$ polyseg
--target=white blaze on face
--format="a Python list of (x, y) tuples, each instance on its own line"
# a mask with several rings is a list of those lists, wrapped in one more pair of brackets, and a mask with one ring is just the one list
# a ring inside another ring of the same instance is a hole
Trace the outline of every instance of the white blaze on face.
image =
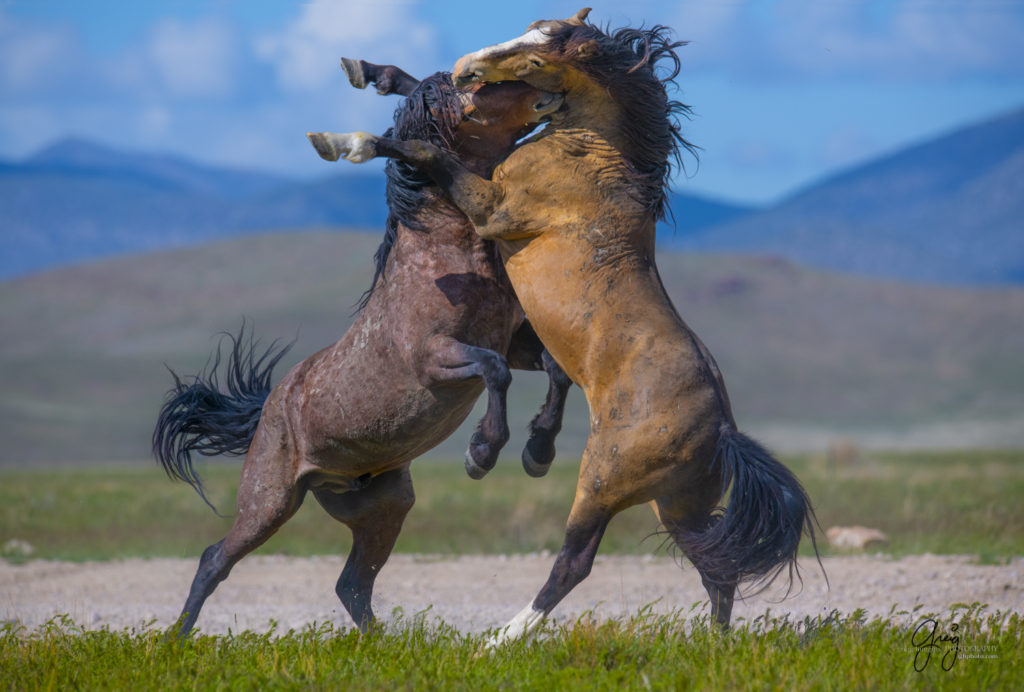
[(540, 45), (548, 41), (548, 35), (539, 28), (535, 28), (514, 39), (487, 47), (466, 55), (459, 59), (453, 70), (453, 75), (459, 75), (464, 70), (463, 66), (505, 51), (517, 50), (530, 46)]

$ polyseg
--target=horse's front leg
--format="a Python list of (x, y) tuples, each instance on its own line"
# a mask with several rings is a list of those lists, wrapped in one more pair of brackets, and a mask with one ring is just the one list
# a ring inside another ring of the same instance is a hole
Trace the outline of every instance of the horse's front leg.
[(522, 454), (522, 463), (525, 470), (532, 477), (542, 477), (548, 472), (556, 452), (554, 441), (561, 429), (567, 395), (572, 382), (546, 349), (528, 321), (524, 322), (513, 336), (507, 357), (511, 368), (527, 370), (545, 370), (549, 379), (549, 386), (545, 402), (539, 413), (533, 418), (528, 429), (530, 435)]
[(498, 454), (509, 438), (509, 429), (507, 421), (507, 390), (511, 381), (511, 374), (505, 357), (492, 350), (468, 345), (449, 337), (435, 337), (428, 346), (429, 351), (421, 361), (419, 376), (421, 384), (427, 386), (479, 377), (483, 379), (488, 395), (487, 409), (471, 438), (465, 457), (466, 472), (471, 478), (480, 479), (494, 467)]
[(421, 140), (401, 140), (375, 136), (366, 132), (346, 133), (306, 133), (309, 139), (320, 156), (332, 162), (342, 158), (354, 163), (363, 163), (377, 157), (393, 158), (404, 161), (427, 173), (469, 219), (481, 235), (486, 235), (483, 230), (504, 195), (502, 186), (479, 176), (463, 166), (455, 156), (432, 144)]

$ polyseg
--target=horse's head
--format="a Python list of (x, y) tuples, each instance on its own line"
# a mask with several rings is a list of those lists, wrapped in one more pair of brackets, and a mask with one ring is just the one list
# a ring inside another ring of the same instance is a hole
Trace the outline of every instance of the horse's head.
[(590, 8), (585, 8), (569, 19), (535, 21), (522, 36), (461, 57), (453, 69), (453, 83), (463, 89), (479, 84), (526, 83), (545, 92), (563, 94), (565, 104), (551, 118), (557, 128), (587, 128), (609, 141), (623, 155), (642, 180), (643, 195), (656, 215), (663, 215), (667, 184), (671, 173), (670, 158), (679, 160), (680, 148), (694, 149), (680, 134), (678, 116), (689, 113), (687, 106), (669, 99), (665, 85), (673, 83), (681, 65), (675, 50), (685, 43), (672, 40), (669, 28), (657, 25), (649, 29), (624, 28), (608, 34), (586, 20)]
[(568, 91), (576, 80), (578, 69), (571, 58), (584, 61), (594, 46), (584, 42), (572, 47), (573, 56), (569, 56), (557, 37), (572, 34), (575, 29), (586, 27), (585, 19), (591, 9), (585, 8), (568, 20), (543, 20), (532, 23), (522, 36), (503, 43), (488, 47), (462, 57), (456, 64), (453, 72), (455, 85), (462, 87), (481, 82), (523, 81), (546, 91), (559, 93)]
[(473, 159), (485, 162), (492, 167), (507, 155), (519, 140), (561, 107), (563, 100), (562, 95), (542, 91), (524, 82), (517, 81), (498, 84), (483, 84), (462, 97), (464, 119), (457, 129), (452, 148), (458, 157), (467, 163)]
[(393, 135), (399, 139), (424, 139), (453, 152), (465, 165), (484, 176), (511, 151), (515, 143), (562, 106), (562, 95), (548, 93), (522, 82), (477, 85), (472, 90), (462, 91), (455, 88), (448, 74), (438, 73), (421, 81), (396, 110)]

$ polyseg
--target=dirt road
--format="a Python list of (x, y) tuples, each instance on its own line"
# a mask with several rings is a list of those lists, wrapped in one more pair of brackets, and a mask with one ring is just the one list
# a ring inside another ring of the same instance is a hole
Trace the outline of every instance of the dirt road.
[[(802, 560), (803, 588), (799, 594), (781, 602), (778, 588), (735, 605), (734, 619), (752, 619), (770, 609), (773, 614), (814, 615), (837, 609), (845, 614), (862, 607), (872, 616), (921, 605), (927, 611), (944, 612), (954, 603), (982, 601), (992, 609), (1024, 611), (1024, 557), (1000, 566), (977, 565), (965, 557), (923, 555), (894, 560), (879, 556), (834, 557), (823, 560), (831, 585), (829, 590), (815, 561)], [(196, 561), (175, 559), (131, 560), (80, 564), (38, 561), (16, 566), (0, 560), (0, 620), (18, 620), (31, 630), (58, 614), (68, 614), (77, 624), (91, 629), (137, 627), (152, 620), (160, 628), (175, 621), (196, 567)], [(464, 632), (478, 632), (503, 625), (530, 601), (547, 577), (553, 555), (443, 557), (395, 555), (378, 577), (374, 605), (379, 618), (394, 621), (398, 607), (407, 617), (429, 608), (427, 619), (439, 618)], [(206, 634), (249, 629), (264, 632), (273, 618), (281, 632), (315, 622), (351, 625), (332, 590), (344, 560), (336, 557), (293, 558), (255, 556), (242, 561), (208, 601), (197, 624)], [(592, 573), (553, 613), (557, 621), (571, 620), (591, 609), (601, 618), (625, 617), (656, 601), (655, 612), (706, 607), (706, 595), (692, 566), (679, 567), (670, 557), (599, 557)]]

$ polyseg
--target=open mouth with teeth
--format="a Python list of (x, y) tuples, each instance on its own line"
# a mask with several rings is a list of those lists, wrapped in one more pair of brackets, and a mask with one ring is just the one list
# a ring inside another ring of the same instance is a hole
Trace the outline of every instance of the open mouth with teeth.
[(529, 113), (524, 115), (529, 123), (536, 124), (549, 121), (554, 113), (564, 106), (564, 98), (562, 94), (541, 91), (521, 81), (499, 81), (495, 82), (477, 82), (463, 92), (464, 113), (467, 119), (485, 126), (493, 119), (506, 117), (505, 104), (527, 98), (528, 92), (533, 92), (536, 96), (529, 102)]

